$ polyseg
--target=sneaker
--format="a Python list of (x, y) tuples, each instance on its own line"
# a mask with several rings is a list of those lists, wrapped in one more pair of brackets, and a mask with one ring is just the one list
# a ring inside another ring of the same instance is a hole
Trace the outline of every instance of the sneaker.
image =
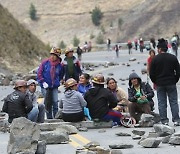
[(180, 126), (180, 122), (174, 122), (174, 126)]

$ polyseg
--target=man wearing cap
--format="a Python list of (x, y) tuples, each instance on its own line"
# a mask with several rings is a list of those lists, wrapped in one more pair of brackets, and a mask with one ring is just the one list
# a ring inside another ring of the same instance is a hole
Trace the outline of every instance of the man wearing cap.
[(162, 124), (168, 125), (169, 120), (167, 116), (167, 97), (168, 97), (171, 110), (172, 114), (172, 122), (173, 120), (175, 126), (180, 126), (179, 108), (176, 84), (178, 82), (180, 75), (180, 66), (178, 60), (174, 55), (167, 53), (168, 48), (167, 45), (167, 41), (162, 38), (158, 40), (158, 46), (157, 44), (158, 52), (159, 54), (153, 59), (151, 64), (150, 71), (150, 77), (153, 83), (157, 84), (157, 89), (158, 107), (160, 116)]
[(15, 86), (14, 89), (15, 91), (10, 94), (4, 99), (4, 103), (3, 106), (2, 111), (8, 113), (9, 119), (8, 117), (8, 122), (10, 123), (12, 122), (14, 118), (22, 117), (26, 117), (27, 119), (27, 114), (32, 110), (33, 106), (31, 102), (27, 93), (26, 94), (27, 86), (27, 82), (23, 80), (19, 80), (15, 82)]
[(80, 76), (82, 72), (80, 67), (80, 63), (78, 59), (74, 56), (73, 55), (73, 51), (74, 53), (73, 49), (67, 49), (65, 52), (65, 54), (66, 58), (65, 56), (63, 63), (62, 61), (63, 67), (63, 69), (65, 81), (70, 78), (74, 78), (78, 83), (79, 80), (79, 76)]
[(120, 119), (122, 116), (121, 112), (111, 110), (116, 107), (118, 102), (117, 98), (106, 88), (104, 88), (105, 80), (103, 75), (102, 74), (98, 74), (93, 77), (92, 82), (94, 87), (90, 89), (85, 93), (84, 97), (87, 102), (87, 108), (89, 108), (90, 115), (92, 118), (93, 119), (105, 120), (106, 121), (112, 120), (114, 123), (114, 125), (120, 125)]
[[(43, 103), (48, 104), (48, 105), (47, 114), (47, 119), (51, 119), (55, 117), (55, 116), (58, 111), (58, 87), (60, 86), (60, 82), (63, 76), (63, 72), (60, 54), (61, 56), (61, 50), (58, 48), (53, 47), (50, 52), (50, 57), (47, 59), (43, 60), (39, 67), (37, 74), (37, 82), (38, 80), (40, 87), (41, 85), (41, 90), (44, 97), (47, 98), (46, 96), (47, 92), (49, 94), (47, 96), (52, 99), (49, 101), (49, 99), (45, 99), (45, 102)], [(51, 103), (49, 104), (47, 103)]]
[(35, 79), (30, 79), (30, 81), (29, 79), (27, 83), (28, 89), (28, 91), (27, 92), (29, 96), (29, 98), (31, 101), (33, 105), (33, 109), (28, 113), (28, 119), (34, 122), (42, 123), (44, 122), (45, 106), (43, 103), (38, 104), (37, 102), (37, 98), (35, 93), (36, 89), (36, 85), (38, 84), (37, 81), (33, 80)]

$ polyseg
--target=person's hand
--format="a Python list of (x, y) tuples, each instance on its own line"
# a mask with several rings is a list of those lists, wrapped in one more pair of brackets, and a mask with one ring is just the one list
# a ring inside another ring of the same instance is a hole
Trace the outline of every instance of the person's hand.
[(44, 89), (48, 88), (48, 84), (45, 82), (43, 82), (43, 88), (46, 88)]
[(143, 100), (147, 99), (146, 98), (146, 96), (141, 96), (140, 98)]

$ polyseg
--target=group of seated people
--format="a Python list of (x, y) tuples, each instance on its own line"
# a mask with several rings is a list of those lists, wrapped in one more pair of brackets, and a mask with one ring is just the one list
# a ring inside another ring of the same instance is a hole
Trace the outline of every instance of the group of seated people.
[[(121, 120), (123, 116), (122, 112), (129, 112), (132, 117), (138, 122), (141, 114), (144, 113), (150, 114), (154, 107), (154, 103), (152, 99), (154, 97), (154, 93), (152, 88), (148, 83), (142, 82), (141, 78), (135, 73), (131, 73), (129, 77), (129, 81), (128, 96), (122, 88), (118, 87), (117, 82), (114, 78), (107, 78), (106, 81), (102, 74), (97, 74), (91, 78), (89, 74), (83, 73), (79, 78), (79, 84), (75, 79), (71, 78), (65, 81), (65, 90), (59, 102), (59, 106), (62, 110), (62, 119), (67, 122), (77, 122), (85, 120), (85, 117), (90, 120), (95, 119), (106, 121), (112, 120), (115, 125), (121, 125)], [(37, 99), (35, 94), (37, 83), (35, 80), (31, 79), (28, 81), (20, 80), (15, 83), (14, 92), (10, 94), (5, 98), (3, 107), (1, 111), (8, 113), (9, 117), (10, 124), (14, 118), (22, 117), (26, 117), (30, 120), (34, 122), (43, 123), (45, 114), (45, 105), (42, 103), (37, 103)], [(107, 85), (107, 87), (104, 86)]]
[[(92, 77), (90, 85), (90, 76), (85, 73), (80, 76), (79, 84), (72, 78), (68, 79), (65, 84), (65, 91), (61, 100), (60, 101), (59, 107), (62, 108), (62, 117), (63, 121), (76, 122), (84, 120), (85, 115), (90, 115), (90, 119), (99, 119), (105, 121), (112, 120), (114, 124), (121, 125), (121, 120), (123, 117), (122, 112), (129, 112), (132, 117), (138, 122), (142, 113), (150, 114), (154, 107), (154, 103), (152, 99), (154, 97), (154, 93), (152, 88), (148, 83), (142, 82), (141, 78), (135, 73), (131, 73), (129, 77), (129, 81), (128, 96), (122, 88), (118, 87), (117, 82), (114, 78), (107, 78), (105, 83), (105, 79), (102, 74), (98, 74)], [(85, 114), (86, 110), (87, 109), (89, 110), (89, 114)], [(107, 87), (104, 85), (107, 84)]]

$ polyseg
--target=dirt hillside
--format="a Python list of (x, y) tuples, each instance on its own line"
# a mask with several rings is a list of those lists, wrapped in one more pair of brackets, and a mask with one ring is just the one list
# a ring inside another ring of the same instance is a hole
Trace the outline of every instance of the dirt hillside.
[[(68, 46), (72, 46), (72, 41), (75, 35), (79, 38), (82, 44), (86, 41), (91, 40), (94, 44), (96, 41), (96, 39), (99, 33), (103, 33), (104, 40), (111, 38), (113, 42), (126, 41), (135, 37), (143, 37), (148, 39), (153, 36), (157, 38), (162, 37), (171, 37), (175, 31), (180, 32), (180, 26), (176, 26), (180, 24), (180, 10), (179, 12), (180, 4), (180, 0), (125, 0), (80, 0), (53, 0), (49, 1), (43, 0), (0, 0), (0, 3), (10, 11), (16, 19), (26, 27), (34, 34), (45, 43), (49, 43), (55, 46), (59, 44), (59, 42), (63, 40)], [(104, 16), (99, 27), (93, 25), (90, 12), (97, 6), (100, 8)], [(31, 3), (34, 4), (37, 11), (38, 21), (32, 21), (29, 17), (29, 9)], [(118, 26), (118, 22), (120, 18), (122, 20), (122, 24), (120, 28)], [(94, 36), (93, 38), (89, 36)]]
[(0, 5), (0, 72), (3, 72), (3, 70), (7, 70), (15, 72), (27, 72), (32, 69), (40, 63), (41, 59), (42, 58), (48, 55), (47, 49), (44, 43), (41, 41), (28, 30), (27, 30), (15, 19), (13, 17), (9, 12)]

